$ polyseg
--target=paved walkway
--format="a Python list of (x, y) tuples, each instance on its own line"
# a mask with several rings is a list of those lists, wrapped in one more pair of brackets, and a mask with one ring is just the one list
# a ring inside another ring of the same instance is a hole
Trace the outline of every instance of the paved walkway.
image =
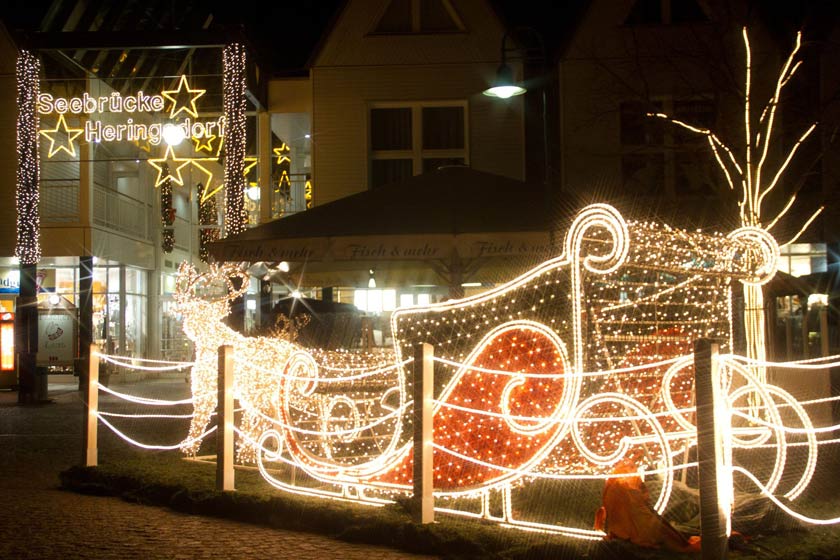
[(379, 547), (350, 544), (319, 536), (271, 529), (225, 520), (186, 515), (161, 508), (131, 504), (115, 498), (85, 496), (58, 489), (58, 473), (77, 462), (80, 455), (82, 422), (81, 401), (70, 379), (64, 384), (50, 384), (51, 405), (16, 406), (16, 393), (0, 391), (0, 559), (65, 560), (74, 559), (119, 560), (137, 558), (153, 560), (161, 559), (293, 558), (297, 560), (339, 558), (351, 560), (418, 559), (423, 557)]

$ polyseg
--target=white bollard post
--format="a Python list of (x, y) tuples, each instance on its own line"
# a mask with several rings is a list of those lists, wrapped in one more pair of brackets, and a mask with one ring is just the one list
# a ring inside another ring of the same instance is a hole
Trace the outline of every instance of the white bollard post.
[(415, 515), (415, 522), (426, 524), (434, 522), (433, 469), (433, 365), (434, 348), (431, 344), (423, 343), (415, 346), (413, 395), (414, 409), (414, 434), (413, 495), (415, 503), (419, 508)]
[(235, 491), (234, 476), (234, 434), (233, 377), (234, 373), (233, 362), (233, 347), (229, 345), (224, 345), (219, 348), (218, 361), (218, 397), (217, 420), (217, 466), (216, 489), (220, 491)]
[(720, 420), (722, 403), (717, 402), (719, 398), (720, 378), (717, 372), (718, 344), (708, 339), (698, 339), (694, 345), (694, 355), (697, 437), (698, 473), (700, 498), (701, 560), (723, 560), (727, 558), (731, 486), (731, 477), (726, 476), (725, 454), (722, 431), (727, 427), (717, 424)]
[(99, 352), (98, 348), (95, 344), (91, 344), (89, 354), (88, 381), (86, 389), (85, 402), (85, 427), (83, 439), (84, 449), (84, 466), (97, 466), (98, 462), (98, 450), (97, 446), (99, 375)]

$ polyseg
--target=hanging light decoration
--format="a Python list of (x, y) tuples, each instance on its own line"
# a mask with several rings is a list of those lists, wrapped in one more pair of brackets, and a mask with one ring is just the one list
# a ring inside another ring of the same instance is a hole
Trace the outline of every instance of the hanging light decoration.
[(244, 46), (237, 43), (226, 45), (223, 52), (223, 100), (225, 123), (225, 146), (224, 169), (226, 192), (225, 223), (226, 235), (235, 235), (244, 231), (246, 218), (244, 204), (245, 179), (243, 175), (246, 142), (245, 93), (246, 78), (245, 69), (246, 54)]
[(38, 58), (28, 51), (22, 49), (18, 56), (16, 66), (18, 116), (17, 121), (17, 137), (16, 150), (18, 160), (16, 194), (17, 222), (17, 238), (15, 255), (22, 264), (37, 264), (41, 256), (39, 237), (40, 222), (38, 210), (39, 204), (39, 162), (38, 139), (39, 120), (36, 108), (36, 102), (39, 95), (39, 84), (38, 80), (40, 65)]
[(161, 216), (161, 220), (163, 228), (162, 233), (161, 246), (164, 253), (171, 253), (174, 247), (175, 239), (173, 226), (175, 217), (175, 210), (172, 203), (172, 183), (168, 165), (163, 163), (163, 171), (167, 176), (161, 185), (160, 190)]
[(219, 236), (219, 228), (213, 227), (218, 225), (216, 196), (211, 196), (204, 201), (205, 194), (207, 189), (202, 183), (198, 183), (197, 187), (198, 195), (198, 212), (200, 228), (199, 233), (199, 257), (203, 262), (208, 263), (211, 259), (209, 253), (208, 245), (213, 242), (218, 240)]

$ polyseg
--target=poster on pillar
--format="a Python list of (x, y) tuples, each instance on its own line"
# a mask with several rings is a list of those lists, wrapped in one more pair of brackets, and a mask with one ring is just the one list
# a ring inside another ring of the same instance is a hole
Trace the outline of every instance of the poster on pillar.
[(72, 366), (77, 355), (78, 341), (76, 310), (72, 308), (64, 308), (60, 309), (40, 309), (38, 317), (38, 341), (37, 366)]

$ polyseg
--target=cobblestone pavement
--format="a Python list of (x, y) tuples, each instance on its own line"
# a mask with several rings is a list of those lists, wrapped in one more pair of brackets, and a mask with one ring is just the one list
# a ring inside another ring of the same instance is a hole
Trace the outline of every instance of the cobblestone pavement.
[(165, 559), (289, 558), (326, 560), (335, 558), (368, 560), (408, 558), (419, 559), (423, 557), (379, 547), (350, 544), (320, 536), (265, 528), (222, 519), (185, 515), (162, 508), (131, 504), (116, 498), (85, 496), (58, 489), (58, 473), (76, 463), (81, 453), (82, 409), (79, 395), (69, 382), (65, 385), (51, 384), (51, 405), (16, 406), (16, 393), (0, 392), (0, 559), (66, 560), (79, 559), (109, 560), (139, 558), (154, 560)]

